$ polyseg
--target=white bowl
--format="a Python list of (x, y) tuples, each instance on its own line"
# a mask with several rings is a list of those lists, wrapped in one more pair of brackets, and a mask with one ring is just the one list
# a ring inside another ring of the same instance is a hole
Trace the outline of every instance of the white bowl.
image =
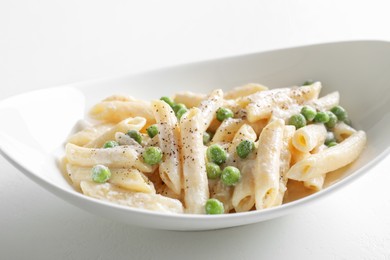
[[(321, 198), (348, 184), (366, 172), (389, 152), (390, 114), (390, 43), (373, 41), (360, 41), (316, 45), (272, 51), (185, 65), (139, 74), (72, 84), (65, 86), (31, 92), (9, 98), (0, 102), (0, 153), (27, 176), (57, 196), (79, 207), (96, 214), (115, 220), (134, 225), (161, 229), (180, 230), (201, 230), (225, 228), (259, 222), (286, 214)], [(58, 166), (58, 159), (64, 154), (63, 147), (64, 141), (76, 122), (84, 117), (88, 108), (103, 98), (114, 93), (126, 93), (142, 99), (152, 99), (184, 90), (207, 92), (215, 88), (227, 89), (250, 82), (258, 82), (272, 87), (282, 87), (300, 83), (307, 79), (314, 79), (322, 81), (323, 85), (322, 95), (337, 90), (341, 93), (341, 104), (347, 108), (356, 128), (365, 130), (368, 135), (368, 143), (364, 152), (357, 162), (339, 172), (330, 174), (324, 190), (303, 198), (272, 209), (225, 215), (212, 216), (204, 215), (170, 215), (129, 208), (100, 201), (85, 196), (75, 191), (62, 175)]]

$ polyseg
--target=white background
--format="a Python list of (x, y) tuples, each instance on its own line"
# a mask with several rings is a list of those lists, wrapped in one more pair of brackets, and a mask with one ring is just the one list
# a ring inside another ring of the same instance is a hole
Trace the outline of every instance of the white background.
[[(301, 45), (343, 40), (366, 39), (390, 40), (390, 18), (388, 1), (265, 1), (130, 1), (118, 0), (106, 1), (0, 0), (0, 99), (29, 90), (89, 79), (110, 76), (188, 62)], [(181, 232), (159, 231), (123, 225), (92, 215), (66, 203), (47, 192), (21, 174), (4, 159), (0, 157), (0, 259), (7, 259), (185, 259), (390, 259), (390, 156), (387, 159), (347, 188), (298, 212), (272, 221), (236, 228), (205, 232)]]

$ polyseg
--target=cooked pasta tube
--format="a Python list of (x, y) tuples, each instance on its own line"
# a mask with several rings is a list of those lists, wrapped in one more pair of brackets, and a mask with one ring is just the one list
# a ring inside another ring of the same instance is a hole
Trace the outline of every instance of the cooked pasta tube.
[(322, 124), (311, 124), (303, 127), (297, 130), (296, 131), (292, 139), (292, 143), (296, 149), (297, 149), (302, 152), (309, 152), (318, 146), (319, 146), (324, 143), (325, 139), (326, 139), (327, 131), (324, 125)]
[[(322, 189), (326, 176), (326, 174), (322, 174), (322, 175), (317, 176), (309, 179), (303, 182), (304, 186), (309, 189), (316, 191), (318, 191)], [(313, 154), (318, 153), (328, 148), (327, 146), (323, 144), (317, 147), (312, 152)], [(306, 158), (310, 156), (310, 155), (306, 157)]]
[(179, 195), (181, 193), (182, 185), (182, 171), (179, 150), (180, 132), (177, 119), (173, 111), (169, 105), (163, 101), (157, 100), (152, 102), (153, 110), (158, 126), (159, 131), (158, 134), (159, 146), (164, 155), (159, 167), (159, 174), (164, 183), (175, 193)]
[(343, 122), (338, 122), (332, 130), (333, 130), (334, 135), (337, 142), (341, 142), (356, 132), (356, 130)]
[(295, 131), (295, 127), (290, 125), (286, 125), (284, 129), (283, 136), (283, 140), (280, 157), (280, 168), (279, 189), (278, 194), (273, 206), (277, 206), (282, 204), (285, 192), (286, 192), (287, 188), (287, 184), (288, 180), (287, 173), (290, 167), (291, 160), (292, 156), (291, 152), (292, 144), (291, 140), (292, 140)]
[(315, 108), (320, 111), (327, 111), (331, 109), (333, 107), (339, 104), (339, 102), (340, 96), (338, 91), (336, 91), (329, 94), (312, 101), (312, 103), (311, 103), (314, 107)]
[(239, 144), (243, 141), (247, 141), (254, 142), (257, 137), (255, 132), (251, 126), (244, 124), (236, 133), (231, 145), (229, 146), (228, 151), (229, 155), (228, 164), (238, 166), (236, 162), (240, 161), (241, 166), (241, 181), (235, 185), (232, 197), (232, 204), (236, 212), (241, 212), (250, 210), (254, 206), (255, 200), (255, 195), (253, 175), (254, 165), (254, 160), (241, 160), (237, 154), (236, 150)]
[(197, 108), (191, 108), (188, 113), (184, 114), (180, 121), (181, 137), (181, 146), (183, 169), (184, 187), (184, 201), (186, 212), (196, 214), (201, 214), (205, 213), (205, 204), (209, 197), (208, 181), (205, 166), (205, 159), (204, 155), (205, 151), (203, 143), (203, 133), (201, 130), (203, 123), (201, 111)]
[(326, 174), (323, 174), (312, 178), (305, 181), (304, 182), (304, 186), (309, 189), (317, 191), (321, 190), (323, 186), (326, 176)]
[(243, 212), (251, 210), (255, 204), (255, 183), (253, 174), (255, 162), (252, 160), (244, 163), (241, 169), (241, 173), (242, 177), (240, 182), (234, 187), (234, 189), (231, 201), (234, 208), (236, 212)]
[(227, 120), (226, 118), (218, 128), (213, 136), (211, 144), (222, 142), (231, 142), (234, 137), (236, 133), (240, 128), (243, 124), (245, 122), (241, 119), (228, 118)]
[(127, 118), (132, 117), (142, 117), (146, 119), (148, 125), (154, 123), (155, 121), (150, 103), (146, 101), (139, 100), (123, 101), (119, 101), (115, 100), (113, 101), (103, 101), (93, 106), (89, 113), (92, 118), (108, 122), (117, 123)]
[(135, 130), (138, 131), (142, 129), (145, 125), (146, 123), (146, 119), (141, 117), (135, 117), (133, 118), (128, 118), (118, 123), (95, 139), (84, 146), (86, 147), (95, 148), (99, 148), (103, 147), (104, 143), (107, 141), (115, 140), (115, 135), (117, 132), (126, 133), (131, 130)]
[(83, 146), (95, 139), (97, 138), (109, 129), (113, 127), (113, 125), (111, 124), (100, 124), (94, 126), (90, 125), (80, 130), (73, 134), (68, 137), (67, 142), (70, 143), (80, 146)]
[(186, 91), (184, 92), (180, 92), (175, 95), (174, 98), (175, 103), (181, 103), (185, 105), (189, 108), (196, 107), (198, 107), (201, 103), (201, 102), (207, 98), (207, 95), (203, 94)]
[(335, 146), (326, 149), (320, 152), (300, 161), (291, 167), (287, 174), (288, 178), (301, 181), (305, 181), (310, 179), (335, 170), (344, 166), (350, 163), (356, 159), (362, 152), (366, 142), (366, 133), (362, 131), (358, 131), (352, 135), (339, 144)]
[(260, 135), (257, 153), (255, 170), (253, 171), (255, 183), (255, 194), (256, 208), (257, 210), (272, 207), (278, 195), (279, 191), (280, 167), (280, 156), (283, 143), (284, 121), (279, 119), (273, 121), (265, 127)]
[(222, 106), (223, 102), (223, 93), (221, 89), (216, 89), (204, 100), (200, 103), (199, 108), (201, 111), (204, 124), (203, 128), (200, 130), (204, 131), (208, 128), (213, 120), (216, 116), (216, 111)]
[(291, 106), (297, 105), (301, 105), (312, 100), (317, 99), (321, 88), (321, 83), (317, 82), (310, 86), (306, 86), (291, 88), (286, 88), (267, 90), (255, 93), (245, 98), (243, 102), (248, 104), (246, 107), (247, 115), (249, 122), (254, 122), (271, 116), (272, 112), (275, 108), (287, 108)]
[(250, 83), (245, 85), (236, 87), (228, 91), (224, 94), (224, 98), (227, 99), (236, 99), (256, 93), (264, 90), (268, 90), (268, 88), (262, 85), (254, 83)]
[(83, 193), (88, 196), (98, 199), (129, 207), (135, 208), (144, 209), (155, 211), (163, 213), (183, 213), (183, 207), (180, 201), (175, 199), (168, 198), (161, 195), (139, 192), (133, 192), (122, 189), (115, 186), (109, 183), (99, 184), (87, 181), (81, 181), (80, 185)]
[[(138, 170), (131, 168), (126, 169), (120, 168), (110, 168), (111, 176), (108, 182), (124, 189), (136, 192), (155, 193), (155, 189), (153, 183), (149, 181), (147, 177)], [(80, 181), (92, 181), (92, 167), (81, 167), (67, 163), (66, 168), (69, 176), (73, 183), (76, 188), (80, 188)]]
[(154, 167), (146, 164), (138, 158), (139, 155), (136, 148), (131, 146), (119, 146), (107, 149), (101, 148), (89, 148), (77, 146), (73, 144), (68, 143), (65, 148), (66, 157), (71, 164), (77, 165), (85, 167), (91, 167), (95, 165), (100, 164), (104, 165), (108, 167), (119, 168), (121, 167), (128, 168), (134, 167), (142, 172), (153, 172)]

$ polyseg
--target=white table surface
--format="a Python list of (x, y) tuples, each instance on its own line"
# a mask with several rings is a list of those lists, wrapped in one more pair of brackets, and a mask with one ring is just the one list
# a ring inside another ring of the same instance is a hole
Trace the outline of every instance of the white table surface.
[[(0, 8), (0, 99), (30, 90), (88, 79), (110, 76), (188, 62), (306, 44), (344, 40), (367, 39), (390, 40), (390, 18), (388, 1), (265, 1), (151, 1), (43, 0), (37, 1), (1, 0)], [(28, 179), (0, 156), (0, 259), (228, 259), (390, 259), (390, 156), (351, 185), (333, 195), (295, 213), (278, 219), (242, 227), (206, 232), (177, 232), (153, 230), (120, 224), (90, 214), (59, 199)], [(0, 122), (0, 126), (13, 122)]]

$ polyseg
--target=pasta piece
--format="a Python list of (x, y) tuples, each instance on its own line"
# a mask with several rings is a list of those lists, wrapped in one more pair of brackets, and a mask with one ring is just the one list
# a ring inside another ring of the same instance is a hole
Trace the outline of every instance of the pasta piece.
[(236, 87), (228, 91), (224, 94), (224, 98), (227, 99), (236, 99), (246, 96), (265, 90), (269, 89), (268, 88), (262, 85), (253, 83), (250, 83), (245, 85), (237, 87)]
[(85, 167), (91, 167), (95, 165), (100, 164), (104, 165), (108, 167), (117, 168), (122, 168), (120, 167), (129, 168), (133, 167), (143, 172), (153, 172), (154, 167), (146, 164), (139, 160), (137, 151), (134, 147), (130, 146), (119, 146), (112, 148), (108, 149), (100, 148), (89, 148), (81, 147), (68, 143), (65, 148), (66, 152), (66, 156), (69, 162), (69, 163)]
[(312, 178), (305, 181), (304, 182), (304, 186), (309, 189), (317, 191), (321, 190), (323, 186), (326, 176), (326, 174), (323, 174)]
[(207, 95), (203, 94), (195, 93), (187, 91), (183, 92), (181, 92), (177, 93), (174, 97), (174, 102), (177, 103), (181, 103), (185, 105), (189, 108), (196, 107), (198, 107), (201, 103), (201, 102), (207, 98)]
[(83, 129), (78, 131), (72, 135), (67, 139), (67, 142), (70, 143), (80, 146), (83, 146), (95, 139), (105, 132), (113, 126), (112, 124), (99, 124), (101, 125), (92, 126), (88, 126)]
[(82, 181), (80, 184), (83, 193), (88, 196), (98, 199), (129, 207), (135, 208), (144, 209), (155, 211), (163, 213), (183, 213), (183, 207), (180, 201), (175, 199), (168, 198), (157, 194), (151, 194), (139, 192), (132, 192), (116, 187), (109, 183), (99, 184), (91, 182), (86, 181)]
[(212, 140), (211, 144), (222, 142), (228, 142), (232, 141), (233, 137), (243, 124), (244, 123), (242, 119), (240, 119), (228, 118), (227, 120), (226, 118), (218, 128), (213, 137)]
[(298, 150), (292, 145), (291, 150), (291, 159), (290, 166), (295, 164), (300, 161), (310, 156), (311, 155), (310, 152), (302, 152)]
[(287, 88), (275, 89), (264, 91), (258, 92), (249, 96), (245, 98), (244, 103), (249, 103), (246, 107), (247, 113), (247, 117), (250, 122), (254, 122), (271, 116), (272, 112), (275, 108), (284, 109), (293, 106), (301, 105), (312, 100), (317, 99), (321, 88), (321, 83), (317, 82), (310, 86), (306, 86), (291, 88)]
[(212, 121), (216, 118), (216, 111), (222, 106), (223, 102), (223, 94), (222, 90), (218, 89), (216, 89), (204, 100), (200, 103), (199, 107), (201, 111), (203, 120), (204, 121), (204, 125), (201, 131), (205, 131), (210, 125)]
[(191, 108), (188, 113), (184, 114), (180, 121), (183, 169), (184, 185), (184, 200), (187, 213), (200, 214), (205, 213), (205, 205), (209, 197), (208, 181), (205, 166), (205, 156), (204, 158), (205, 151), (203, 143), (203, 133), (201, 130), (203, 123), (201, 111), (197, 108)]
[(359, 156), (363, 149), (365, 145), (366, 141), (366, 133), (362, 131), (358, 131), (352, 135), (339, 144), (335, 146), (328, 148), (323, 151), (313, 155), (299, 162), (292, 166), (287, 174), (289, 178), (294, 180), (305, 181), (310, 179), (335, 170), (344, 166), (350, 163), (355, 160)]
[(340, 96), (338, 91), (336, 91), (329, 94), (317, 99), (318, 100), (313, 100), (311, 104), (312, 105), (318, 110), (321, 111), (328, 111), (335, 106), (339, 104), (339, 100)]
[(338, 122), (332, 130), (333, 130), (334, 135), (337, 142), (341, 142), (356, 132), (356, 130), (343, 122)]
[(153, 124), (155, 121), (150, 103), (149, 102), (140, 100), (122, 101), (112, 100), (114, 101), (104, 101), (99, 103), (92, 107), (89, 114), (93, 119), (105, 121), (106, 122), (117, 123), (127, 118), (132, 117), (137, 117), (137, 116), (145, 118), (147, 122), (147, 125)]
[(280, 156), (283, 143), (284, 121), (280, 119), (272, 122), (265, 127), (260, 136), (256, 160), (256, 164), (254, 172), (256, 209), (258, 210), (266, 208), (272, 207), (278, 195), (279, 191), (280, 167)]
[(158, 124), (159, 133), (158, 134), (159, 146), (163, 153), (163, 158), (160, 164), (159, 168), (159, 172), (160, 176), (163, 181), (172, 191), (178, 195), (180, 195), (182, 187), (182, 171), (180, 159), (179, 148), (180, 134), (177, 119), (173, 111), (170, 106), (166, 103), (160, 100), (152, 101), (154, 115)]
[(255, 204), (255, 183), (253, 173), (255, 166), (255, 161), (251, 160), (244, 164), (241, 169), (241, 173), (242, 177), (239, 183), (235, 186), (231, 201), (234, 208), (236, 212), (245, 212), (251, 210)]
[(326, 139), (327, 131), (324, 125), (322, 124), (311, 124), (303, 127), (297, 130), (294, 135), (292, 139), (292, 143), (296, 149), (302, 152), (309, 152), (313, 150), (314, 148), (319, 146), (324, 143), (325, 139)]
[(103, 102), (112, 101), (124, 101), (122, 102), (131, 101), (136, 101), (138, 100), (133, 97), (128, 95), (121, 95), (115, 94), (117, 95), (112, 95), (104, 99), (103, 98)]
[(292, 156), (291, 152), (292, 148), (292, 141), (291, 141), (294, 135), (295, 129), (295, 127), (290, 125), (286, 125), (284, 129), (283, 136), (283, 142), (281, 150), (280, 159), (280, 170), (279, 189), (278, 194), (273, 206), (277, 206), (282, 204), (284, 196), (284, 195), (287, 189), (287, 184), (288, 180), (287, 173), (290, 167), (291, 160)]
[(117, 132), (126, 133), (131, 130), (135, 130), (138, 131), (142, 129), (146, 123), (146, 119), (145, 119), (141, 117), (136, 117), (132, 118), (128, 118), (120, 122), (105, 132), (97, 138), (85, 145), (85, 147), (94, 148), (99, 148), (103, 147), (104, 143), (107, 141), (115, 140), (115, 135)]
[[(322, 174), (322, 175), (317, 176), (307, 180), (303, 182), (304, 186), (305, 187), (312, 190), (317, 191), (321, 190), (323, 186), (326, 176), (326, 174)], [(322, 144), (312, 151), (313, 154), (323, 151), (328, 148), (325, 144)], [(306, 158), (310, 156), (310, 155), (306, 157)]]
[[(144, 174), (137, 170), (132, 168), (127, 169), (115, 168), (110, 168), (111, 176), (108, 182), (124, 189), (136, 192), (155, 193), (155, 190), (153, 185)], [(73, 183), (76, 188), (80, 188), (80, 181), (92, 181), (91, 177), (92, 173), (92, 167), (81, 167), (70, 164), (67, 164), (66, 167), (68, 173)]]
[(257, 138), (256, 134), (251, 126), (244, 124), (236, 133), (231, 145), (228, 148), (228, 152), (229, 156), (228, 160), (227, 165), (232, 165), (239, 166), (237, 162), (241, 162), (242, 165), (241, 170), (241, 181), (235, 185), (234, 190), (232, 196), (232, 204), (236, 212), (249, 211), (254, 205), (255, 201), (254, 194), (254, 182), (252, 173), (254, 168), (254, 160), (241, 160), (238, 156), (236, 152), (236, 148), (242, 141), (246, 140), (254, 142)]

